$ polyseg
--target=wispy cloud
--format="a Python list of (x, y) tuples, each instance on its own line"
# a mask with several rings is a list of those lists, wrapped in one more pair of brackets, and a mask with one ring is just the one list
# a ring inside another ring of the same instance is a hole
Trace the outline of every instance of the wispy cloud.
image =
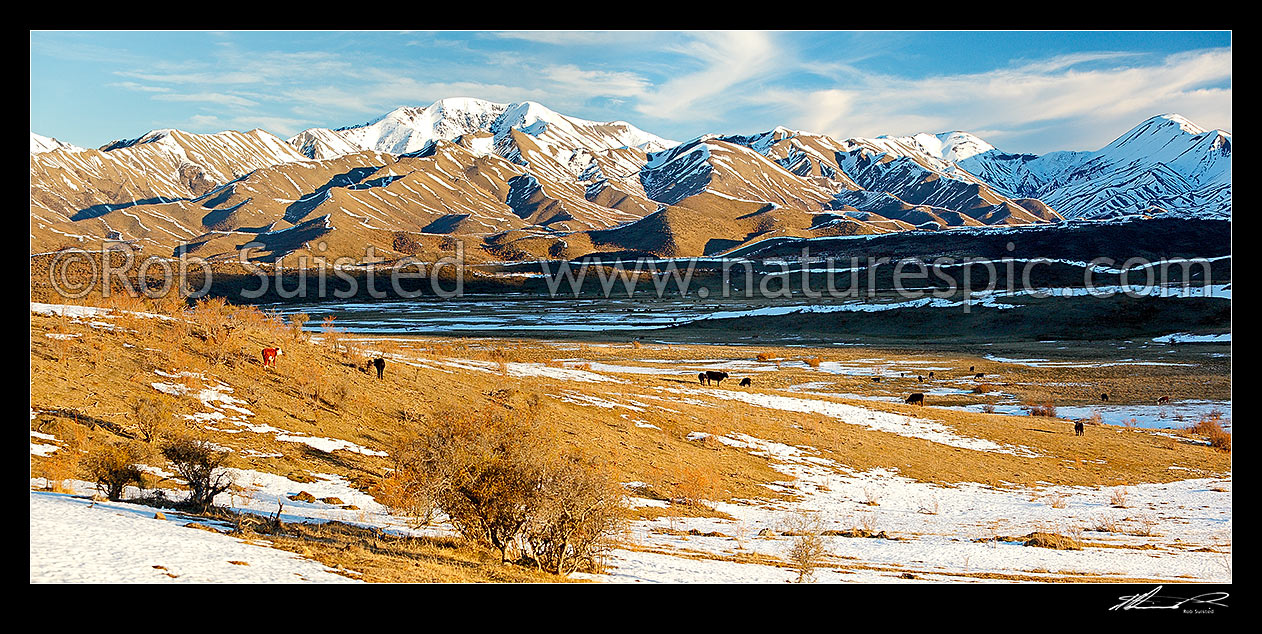
[(777, 89), (750, 96), (754, 102), (786, 112), (793, 126), (837, 136), (869, 136), (955, 129), (989, 131), (992, 143), (1018, 145), (1043, 123), (1073, 121), (1072, 135), (1061, 135), (1058, 147), (1016, 147), (1023, 151), (1047, 151), (1051, 149), (1096, 149), (1144, 118), (1166, 111), (1177, 111), (1195, 120), (1231, 123), (1231, 88), (1213, 86), (1231, 78), (1232, 55), (1230, 49), (1211, 49), (1171, 55), (1149, 65), (1080, 69), (1083, 62), (1125, 58), (1117, 54), (1085, 54), (1054, 58), (986, 72), (907, 79), (889, 75), (863, 74), (843, 87), (814, 90)]

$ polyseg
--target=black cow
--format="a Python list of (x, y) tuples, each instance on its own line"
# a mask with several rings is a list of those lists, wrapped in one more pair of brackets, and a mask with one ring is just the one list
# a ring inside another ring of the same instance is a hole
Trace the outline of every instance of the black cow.
[(700, 383), (704, 385), (704, 384), (708, 384), (708, 380), (707, 376), (705, 372), (703, 372), (698, 374), (698, 378)]
[(934, 372), (932, 371), (930, 371), (928, 375), (929, 380), (934, 378)]
[(905, 401), (905, 403), (910, 404), (915, 404), (919, 405), (923, 407), (924, 403), (924, 393), (912, 393)]
[(719, 385), (721, 381), (729, 377), (728, 373), (720, 371), (706, 371), (704, 374), (710, 384)]
[(970, 372), (974, 372), (975, 370), (975, 366), (970, 366), (969, 370)]
[(1169, 404), (1170, 400), (1170, 396), (1162, 396), (1157, 400), (1157, 404), (1162, 405), (1164, 405)]
[(976, 373), (974, 377), (975, 380), (980, 379), (982, 379), (984, 377), (984, 373)]
[(1107, 402), (1109, 399), (1107, 393), (1102, 393), (1100, 398), (1103, 402)]
[(1076, 421), (1074, 427), (1075, 435), (1080, 436), (1085, 435), (1085, 430), (1083, 421)]
[(385, 366), (385, 362), (384, 358), (379, 357), (368, 362), (368, 367), (375, 367), (379, 379), (383, 378), (384, 370)]
[(876, 376), (875, 375), (872, 379), (873, 382), (880, 382), (881, 378), (882, 377)]
[(752, 381), (750, 377), (745, 377), (740, 381), (739, 386), (744, 387), (748, 387), (752, 386)]
[(924, 378), (922, 375), (918, 375), (917, 378), (918, 378), (918, 382), (922, 383), (924, 382)]

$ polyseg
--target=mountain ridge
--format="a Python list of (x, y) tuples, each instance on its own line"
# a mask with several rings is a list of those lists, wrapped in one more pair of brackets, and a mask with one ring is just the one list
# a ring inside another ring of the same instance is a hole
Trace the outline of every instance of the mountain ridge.
[(1096, 152), (1056, 152), (1043, 155), (1008, 154), (967, 131), (843, 139), (781, 127), (750, 135), (707, 134), (681, 143), (653, 135), (623, 121), (596, 122), (563, 115), (534, 102), (503, 104), (472, 98), (446, 98), (424, 107), (399, 107), (367, 123), (335, 129), (309, 128), (286, 140), (261, 130), (199, 134), (164, 128), (88, 151), (31, 133), (32, 253), (119, 236), (138, 246), (215, 257), (234, 257), (249, 237), (265, 241), (271, 258), (309, 249), (314, 238), (350, 255), (372, 243), (398, 256), (428, 253), (455, 238), (471, 240), (484, 256), (522, 259), (578, 257), (592, 253), (636, 251), (631, 245), (654, 246), (646, 255), (693, 256), (774, 236), (797, 237), (1057, 222), (1066, 217), (1110, 217), (1142, 213), (1230, 214), (1230, 133), (1204, 130), (1179, 115), (1154, 116)]

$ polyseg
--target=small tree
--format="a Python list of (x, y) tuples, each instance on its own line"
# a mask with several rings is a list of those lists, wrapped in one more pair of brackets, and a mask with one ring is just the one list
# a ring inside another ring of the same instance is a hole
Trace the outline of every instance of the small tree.
[(121, 499), (126, 487), (131, 484), (143, 488), (143, 472), (135, 463), (144, 459), (144, 451), (130, 443), (109, 443), (94, 447), (89, 453), (84, 462), (84, 468), (89, 477), (96, 483), (98, 490), (102, 492), (113, 502)]
[(186, 480), (191, 491), (187, 503), (192, 507), (199, 510), (205, 510), (211, 506), (216, 496), (230, 489), (233, 483), (231, 474), (226, 467), (231, 455), (226, 451), (221, 451), (209, 441), (187, 437), (181, 437), (170, 442), (162, 449), (162, 453), (174, 466), (175, 472)]

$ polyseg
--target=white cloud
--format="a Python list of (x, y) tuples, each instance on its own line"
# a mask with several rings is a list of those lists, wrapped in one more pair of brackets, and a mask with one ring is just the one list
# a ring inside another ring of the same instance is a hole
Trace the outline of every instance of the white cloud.
[[(749, 97), (751, 101), (789, 113), (791, 126), (841, 137), (910, 134), (922, 131), (936, 132), (954, 129), (990, 131), (989, 141), (1006, 150), (1044, 152), (1056, 149), (1098, 149), (1146, 117), (1166, 112), (1179, 112), (1203, 126), (1231, 129), (1231, 89), (1207, 87), (1231, 79), (1232, 57), (1230, 49), (1211, 49), (1172, 55), (1150, 65), (1079, 69), (1082, 62), (1122, 58), (1114, 54), (1083, 54), (1029, 63), (1019, 67), (976, 73), (913, 79), (866, 73), (845, 87), (807, 91), (787, 89), (773, 90)], [(1054, 135), (1032, 129), (1055, 121), (1060, 132)]]

